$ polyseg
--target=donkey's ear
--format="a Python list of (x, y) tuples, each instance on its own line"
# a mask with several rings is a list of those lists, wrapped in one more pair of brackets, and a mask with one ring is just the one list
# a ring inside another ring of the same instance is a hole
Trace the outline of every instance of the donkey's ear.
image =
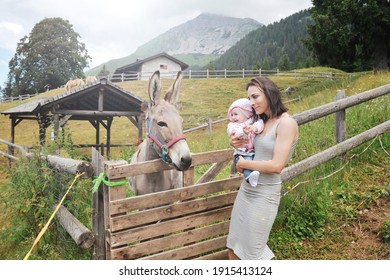
[(180, 70), (177, 74), (177, 75), (176, 79), (167, 92), (165, 98), (165, 100), (172, 104), (175, 104), (178, 100), (178, 99), (180, 92), (182, 76), (182, 72)]
[(160, 97), (161, 87), (160, 73), (158, 70), (154, 72), (149, 81), (149, 85), (148, 89), (149, 97), (151, 101), (152, 104), (154, 104), (158, 101)]
[(141, 103), (140, 108), (142, 112), (146, 112), (149, 108), (148, 109), (149, 105), (148, 107), (149, 103), (145, 101)]

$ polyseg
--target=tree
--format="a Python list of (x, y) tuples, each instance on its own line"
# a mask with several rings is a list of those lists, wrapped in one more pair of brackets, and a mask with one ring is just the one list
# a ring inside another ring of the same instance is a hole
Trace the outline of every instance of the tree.
[(312, 0), (313, 6), (310, 11), (314, 22), (308, 29), (309, 37), (307, 41), (307, 45), (313, 52), (321, 65), (326, 65), (348, 71), (355, 71), (368, 70), (374, 68), (375, 72), (388, 70), (389, 61), (390, 37), (390, 1), (386, 0)]
[(106, 65), (104, 64), (102, 68), (99, 72), (98, 75), (99, 77), (108, 76), (110, 73), (111, 72), (106, 69)]
[(17, 96), (23, 94), (30, 94), (45, 91), (46, 88), (56, 88), (65, 84), (69, 79), (84, 76), (83, 69), (88, 66), (89, 57), (84, 43), (79, 42), (80, 35), (74, 31), (69, 21), (58, 18), (46, 18), (35, 25), (28, 37), (26, 36), (21, 39), (17, 46), (16, 53), (9, 63), (9, 73), (3, 93), (7, 96)]
[(279, 69), (283, 71), (291, 69), (290, 68), (290, 60), (287, 54), (287, 53), (284, 52), (282, 56), (280, 58), (277, 65)]
[(262, 62), (262, 68), (267, 70), (271, 69), (269, 61), (269, 57), (267, 56), (265, 56)]
[[(275, 69), (281, 57), (285, 52), (288, 56), (290, 63), (289, 67), (295, 67), (299, 64), (305, 64), (306, 58), (311, 55), (304, 44), (304, 39), (308, 37), (307, 30), (307, 26), (313, 23), (308, 10), (303, 10), (277, 22), (259, 28), (250, 32), (215, 61), (216, 69), (228, 69), (231, 65), (235, 65), (235, 69), (244, 69), (258, 68), (257, 64), (260, 64), (262, 69)], [(297, 61), (296, 55), (299, 54), (302, 60)]]

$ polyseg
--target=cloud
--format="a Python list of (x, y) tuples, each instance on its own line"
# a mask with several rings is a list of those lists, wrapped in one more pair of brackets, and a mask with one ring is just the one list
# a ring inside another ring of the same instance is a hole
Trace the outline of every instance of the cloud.
[(0, 47), (12, 50), (16, 48), (16, 46), (15, 42), (16, 42), (20, 39), (19, 37), (23, 30), (23, 26), (21, 24), (5, 21), (0, 21), (0, 36), (1, 40)]
[[(0, 48), (6, 48), (14, 53), (18, 42), (23, 36), (28, 36), (34, 26), (45, 18), (60, 17), (70, 22), (73, 26), (74, 31), (80, 34), (81, 40), (85, 45), (92, 59), (90, 66), (94, 67), (109, 60), (118, 58), (132, 54), (137, 48), (174, 27), (191, 20), (203, 12), (212, 13), (241, 18), (252, 18), (263, 24), (270, 24), (301, 10), (311, 6), (311, 0), (275, 0), (271, 1), (247, 0), (238, 1), (234, 0), (171, 0), (167, 1), (153, 0), (130, 1), (126, 0), (99, 0), (89, 1), (71, 0), (63, 1), (41, 0), (0, 0)], [(0, 85), (5, 77), (0, 76)]]

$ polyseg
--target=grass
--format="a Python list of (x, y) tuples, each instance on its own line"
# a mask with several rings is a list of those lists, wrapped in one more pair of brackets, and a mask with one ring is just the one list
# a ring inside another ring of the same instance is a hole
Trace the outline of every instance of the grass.
[[(279, 259), (390, 259), (389, 241), (390, 189), (388, 178), (390, 162), (388, 154), (390, 138), (389, 132), (350, 151), (344, 157), (338, 157), (283, 184), (283, 191), (291, 190), (282, 198), (278, 216), (270, 237), (270, 244)], [(0, 259), (22, 259), (50, 212), (49, 204), (57, 201), (71, 181), (71, 177), (62, 178), (58, 174), (49, 172), (47, 168), (36, 169), (22, 165), (13, 173), (8, 169), (6, 160), (1, 157), (0, 162)], [(180, 101), (180, 110), (184, 120), (184, 128), (190, 128), (207, 122), (209, 118), (214, 119), (226, 118), (226, 111), (232, 100), (244, 96), (247, 79), (209, 79), (183, 80)], [(290, 77), (271, 77), (282, 89), (292, 85), (296, 90), (288, 99), (302, 96), (302, 101), (288, 104), (290, 113), (295, 114), (332, 101), (338, 89), (345, 89), (348, 96), (390, 83), (390, 73), (378, 75), (369, 74), (346, 80), (294, 79)], [(300, 126), (300, 140), (291, 164), (334, 145), (334, 116), (329, 116)], [(91, 259), (91, 250), (80, 250), (59, 225), (54, 223), (32, 256), (36, 259)], [(347, 138), (351, 137), (389, 119), (390, 115), (388, 107), (390, 97), (387, 95), (360, 105), (347, 109)], [(213, 125), (213, 135), (208, 135), (205, 129), (186, 134), (191, 152), (201, 152), (229, 148), (226, 133), (226, 122)], [(66, 201), (66, 207), (90, 229), (91, 202), (90, 193), (91, 181), (82, 179)], [(79, 143), (94, 143), (94, 128), (87, 122), (71, 121), (67, 127), (68, 142)], [(136, 130), (126, 118), (116, 118), (112, 127), (112, 143), (136, 143)], [(22, 121), (16, 128), (16, 144), (32, 146), (38, 144), (38, 128), (34, 121)], [(135, 81), (117, 84), (147, 100), (147, 81)], [(0, 139), (10, 139), (10, 122), (5, 116), (0, 115)], [(116, 148), (112, 150), (114, 157), (129, 160), (134, 148)], [(68, 147), (61, 153), (90, 158), (89, 150), (72, 150)], [(1, 112), (22, 103), (0, 104)], [(206, 170), (207, 166), (196, 167), (197, 178)], [(229, 177), (228, 166), (216, 179)], [(44, 93), (39, 97), (59, 94), (61, 89)], [(163, 81), (163, 89), (167, 89), (170, 81)], [(0, 143), (0, 150), (6, 151), (6, 146)], [(323, 68), (314, 71), (331, 71)], [(57, 189), (48, 192), (55, 185)], [(51, 195), (38, 195), (47, 192)]]

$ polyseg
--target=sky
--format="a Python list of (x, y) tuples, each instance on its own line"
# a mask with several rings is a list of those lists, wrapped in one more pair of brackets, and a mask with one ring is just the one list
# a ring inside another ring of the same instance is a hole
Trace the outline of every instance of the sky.
[(190, 0), (171, 0), (167, 1), (155, 0), (24, 0), (0, 0), (0, 87), (3, 87), (8, 75), (8, 63), (15, 53), (17, 44), (23, 36), (28, 36), (37, 23), (46, 18), (59, 17), (70, 22), (74, 30), (82, 37), (78, 39), (85, 44), (88, 52), (92, 59), (88, 65), (92, 68), (110, 60), (130, 55), (140, 46), (174, 27), (193, 19), (202, 13), (210, 13), (240, 18), (251, 18), (265, 25), (271, 24), (302, 10), (312, 6), (311, 0)]

